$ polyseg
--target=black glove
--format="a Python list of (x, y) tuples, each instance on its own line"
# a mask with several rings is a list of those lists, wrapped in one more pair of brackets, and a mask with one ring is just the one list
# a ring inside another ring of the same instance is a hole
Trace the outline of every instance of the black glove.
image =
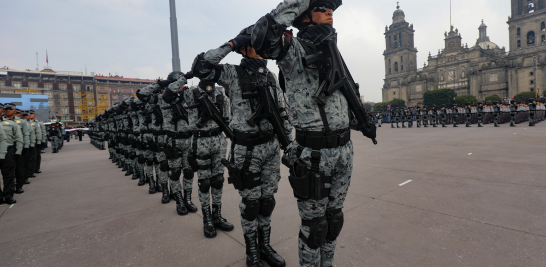
[(194, 78), (194, 75), (192, 71), (191, 71), (187, 72), (187, 73), (183, 75), (186, 80), (188, 80)]
[(234, 51), (241, 54), (240, 49), (241, 47), (245, 47), (251, 43), (251, 37), (252, 29), (254, 28), (254, 24), (242, 30), (234, 39), (233, 39), (229, 41), (233, 43), (233, 46), (232, 51)]
[(375, 143), (373, 144), (377, 144), (376, 138), (376, 134), (377, 128), (375, 125), (376, 124), (371, 124), (367, 127), (363, 127), (362, 126), (361, 131), (365, 137), (372, 139), (372, 141)]
[(157, 81), (157, 83), (160, 87), (164, 88), (168, 86), (172, 83), (176, 82), (178, 80), (160, 80), (162, 81)]
[(182, 75), (183, 77), (183, 73), (179, 71), (174, 71), (172, 72), (168, 75), (167, 80), (178, 80)]

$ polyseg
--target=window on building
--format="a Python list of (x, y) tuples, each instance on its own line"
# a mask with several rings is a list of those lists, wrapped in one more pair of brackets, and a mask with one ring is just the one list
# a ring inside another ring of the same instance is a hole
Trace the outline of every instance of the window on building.
[(81, 97), (79, 93), (76, 92), (73, 94), (74, 98), (75, 99), (80, 99)]
[(541, 25), (541, 32), (546, 32), (546, 22), (542, 22)]
[(393, 69), (389, 68), (389, 74), (392, 74), (392, 70)]
[(398, 62), (395, 62), (394, 65), (395, 72), (398, 72)]
[(65, 92), (63, 92), (60, 94), (61, 98), (65, 98), (66, 100), (67, 96), (67, 93)]
[(75, 108), (75, 114), (79, 114), (77, 115), (81, 114), (81, 109), (77, 108), (76, 110)]
[(391, 59), (389, 59), (388, 62), (388, 66), (391, 66)]
[(68, 112), (68, 108), (62, 108), (62, 113), (63, 115), (66, 114), (70, 114)]
[(530, 47), (530, 45), (534, 45), (535, 43), (535, 35), (534, 31), (530, 31), (529, 33), (528, 31), (527, 38), (527, 43)]
[(53, 88), (52, 84), (46, 84), (45, 83), (44, 88), (48, 89), (52, 89)]
[(89, 107), (93, 107), (94, 106), (92, 101), (88, 101), (88, 105)]
[(534, 72), (530, 72), (530, 76), (534, 76)]
[(99, 92), (103, 94), (106, 93), (106, 88), (105, 87), (101, 87), (99, 90)]
[(0, 86), (4, 86), (4, 82), (0, 81)]
[(68, 106), (68, 100), (64, 99), (65, 100), (61, 100), (61, 106)]
[(531, 79), (530, 84), (534, 84), (534, 80), (532, 80)]
[(29, 87), (32, 89), (36, 89), (37, 88), (37, 84), (35, 83), (29, 83)]
[(521, 42), (519, 39), (517, 42), (517, 47), (520, 48), (521, 46)]
[(393, 92), (393, 95), (396, 95), (396, 92)]
[(76, 91), (80, 91), (80, 85), (73, 85), (73, 90)]
[(541, 45), (546, 45), (546, 35), (542, 35), (541, 40)]
[(401, 71), (405, 70), (404, 69), (404, 65), (401, 65)]
[(18, 82), (14, 82), (12, 83), (13, 87), (17, 88), (21, 88), (21, 83)]
[(402, 55), (401, 58), (401, 63), (405, 62), (404, 61), (403, 59), (404, 59)]
[(389, 36), (388, 39), (388, 48), (391, 48), (391, 36)]
[(520, 37), (521, 35), (521, 28), (517, 28), (517, 36)]
[(74, 103), (75, 106), (80, 106), (81, 105), (81, 101), (79, 100), (75, 100)]
[(78, 116), (76, 118), (77, 122), (81, 122), (82, 120), (82, 118)]
[(93, 90), (93, 86), (86, 86), (86, 90), (89, 92), (92, 92)]
[(67, 90), (67, 85), (61, 84), (60, 86), (59, 84), (59, 89), (65, 91)]

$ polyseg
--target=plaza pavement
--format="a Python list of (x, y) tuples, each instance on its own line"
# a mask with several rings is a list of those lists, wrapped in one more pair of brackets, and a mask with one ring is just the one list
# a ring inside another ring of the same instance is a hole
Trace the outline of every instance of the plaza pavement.
[[(353, 140), (355, 149), (353, 177), (344, 210), (345, 225), (338, 240), (334, 266), (546, 266), (546, 123), (542, 122), (532, 129), (522, 124), (515, 129), (503, 124), (501, 128), (483, 127), (393, 129), (384, 127), (378, 129), (378, 146), (354, 131)], [(201, 212), (181, 217), (176, 214), (174, 201), (165, 205), (160, 202), (161, 194), (148, 195), (147, 186), (140, 187), (109, 161), (107, 151), (100, 151), (91, 146), (86, 136), (83, 142), (72, 140), (57, 154), (43, 153), (42, 174), (31, 180), (32, 184), (24, 187), (25, 193), (17, 196), (18, 204), (0, 206), (0, 266), (245, 266), (244, 241), (241, 230), (238, 207), (240, 198), (231, 185), (225, 184), (223, 216), (235, 225), (235, 230), (228, 233), (221, 232), (213, 239), (203, 238)], [(300, 219), (287, 177), (287, 170), (282, 166), (282, 178), (276, 198), (277, 202), (272, 221), (272, 245), (287, 261), (287, 266), (298, 266), (297, 239)], [(195, 179), (193, 201), (199, 207)]]

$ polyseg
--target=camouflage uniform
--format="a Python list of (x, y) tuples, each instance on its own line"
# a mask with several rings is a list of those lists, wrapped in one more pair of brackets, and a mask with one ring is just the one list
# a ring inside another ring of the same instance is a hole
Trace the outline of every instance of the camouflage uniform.
[(132, 133), (130, 137), (130, 141), (133, 146), (131, 157), (132, 157), (131, 163), (132, 165), (133, 180), (140, 178), (141, 172), (141, 168), (143, 172), (143, 167), (138, 161), (139, 157), (141, 154), (141, 147), (142, 143), (141, 139), (140, 126), (138, 112), (139, 106), (141, 106), (142, 102), (136, 98), (132, 100), (131, 106), (132, 110), (129, 114), (132, 124)]
[[(332, 266), (337, 237), (341, 230), (343, 222), (343, 214), (341, 210), (350, 184), (353, 164), (353, 146), (350, 140), (350, 120), (351, 114), (347, 100), (339, 89), (328, 97), (322, 109), (312, 98), (320, 84), (319, 70), (310, 65), (304, 66), (302, 58), (308, 55), (309, 47), (325, 40), (335, 43), (337, 35), (331, 25), (321, 24), (299, 31), (300, 38), (292, 38), (290, 43), (285, 42), (290, 34), (268, 35), (262, 50), (255, 48), (262, 57), (276, 60), (280, 68), (289, 102), (294, 112), (292, 124), (296, 129), (296, 140), (288, 147), (288, 155), (304, 168), (299, 176), (295, 165), (291, 172), (290, 182), (298, 199), (299, 214), (302, 219), (298, 247), (300, 266)], [(276, 22), (285, 28), (290, 26), (299, 15), (308, 10), (310, 0), (285, 0), (263, 19), (273, 18), (269, 24), (257, 23), (257, 25), (270, 25)], [(308, 174), (313, 176), (313, 181), (320, 190), (310, 190), (311, 194), (304, 196), (303, 192), (310, 189), (305, 183)], [(333, 141), (327, 145), (318, 144), (312, 140), (325, 140)], [(320, 30), (327, 30), (326, 34), (322, 32), (316, 33)], [(253, 33), (252, 38), (260, 36)]]
[[(293, 141), (291, 134), (292, 129), (285, 109), (284, 96), (275, 75), (266, 68), (267, 61), (256, 59), (243, 59), (240, 66), (228, 65), (218, 65), (222, 59), (232, 51), (232, 47), (227, 43), (218, 48), (211, 50), (204, 54), (204, 59), (210, 64), (207, 66), (216, 66), (216, 70), (201, 68), (195, 76), (199, 76), (211, 72), (205, 80), (214, 80), (218, 76), (218, 83), (229, 90), (232, 117), (230, 128), (234, 131), (236, 138), (232, 144), (230, 157), (239, 173), (246, 173), (245, 176), (230, 174), (230, 179), (242, 179), (245, 188), (237, 188), (242, 199), (239, 205), (241, 214), (241, 223), (247, 247), (247, 262), (258, 262), (260, 257), (254, 243), (257, 236), (260, 240), (260, 253), (270, 260), (275, 257), (276, 265), (285, 265), (284, 261), (271, 247), (269, 243), (271, 216), (275, 206), (274, 195), (277, 191), (280, 178), (280, 168), (279, 143), (273, 131), (273, 126), (268, 119), (261, 119), (254, 127), (247, 122), (256, 107), (255, 101), (243, 98), (243, 92), (253, 90), (253, 88), (242, 88), (243, 86), (251, 87), (248, 83), (253, 79), (260, 82), (268, 82), (271, 95), (277, 99), (277, 105), (284, 119), (284, 129), (285, 135), (289, 136), (289, 142)], [(270, 138), (262, 138), (269, 134)]]
[[(224, 167), (220, 161), (225, 158), (227, 150), (227, 143), (226, 139), (218, 125), (214, 120), (208, 120), (202, 127), (198, 127), (197, 123), (201, 117), (201, 108), (190, 108), (199, 102), (194, 98), (194, 94), (198, 95), (209, 94), (204, 90), (205, 88), (198, 88), (184, 91), (184, 99), (189, 106), (188, 114), (189, 124), (194, 133), (190, 157), (195, 157), (195, 161), (189, 160), (190, 164), (197, 164), (191, 168), (197, 170), (199, 190), (198, 195), (202, 207), (205, 236), (210, 238), (216, 236), (216, 232), (213, 226), (210, 199), (212, 194), (212, 205), (219, 207), (221, 206), (224, 178)], [(222, 92), (215, 89), (213, 84), (211, 90), (213, 90), (213, 95), (206, 95), (220, 113), (223, 118), (228, 118), (228, 113), (227, 98)], [(185, 78), (179, 78), (180, 81), (185, 85)]]

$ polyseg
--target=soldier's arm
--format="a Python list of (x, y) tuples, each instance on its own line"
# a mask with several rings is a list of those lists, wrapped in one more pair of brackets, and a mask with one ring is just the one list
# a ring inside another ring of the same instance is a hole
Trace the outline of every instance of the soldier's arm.
[(17, 155), (21, 155), (22, 154), (23, 146), (23, 135), (21, 129), (16, 125), (14, 126), (15, 130), (14, 132), (15, 134), (16, 150), (15, 154)]
[[(197, 125), (196, 127), (198, 111), (195, 107), (194, 109), (189, 108), (187, 109), (188, 113), (188, 124), (191, 131), (197, 130)], [(188, 107), (194, 104), (193, 92), (189, 89), (187, 89), (183, 91), (183, 93), (184, 101), (187, 103)]]
[(217, 83), (225, 87), (229, 87), (230, 83), (236, 75), (236, 71), (234, 67), (229, 65), (221, 65), (219, 64), (228, 54), (232, 52), (233, 48), (229, 43), (224, 43), (219, 47), (215, 49), (210, 50), (203, 55), (198, 55), (196, 60), (202, 59), (205, 61), (204, 64), (195, 64), (192, 66), (193, 70), (195, 76), (203, 79), (208, 81), (212, 81)]
[[(281, 3), (273, 10), (257, 22), (252, 34), (252, 45), (256, 50), (257, 54), (267, 59), (282, 60), (283, 54), (288, 49), (292, 49), (291, 40), (291, 33), (277, 32), (272, 28), (276, 24), (285, 29), (291, 26), (296, 18), (301, 14), (307, 10), (311, 0), (286, 0)], [(260, 25), (264, 25), (267, 20), (267, 28), (260, 27)]]
[(5, 154), (6, 156), (8, 146), (7, 143), (7, 138), (4, 131), (2, 126), (0, 124), (0, 160), (5, 159)]
[(41, 145), (42, 141), (41, 139), (42, 135), (42, 131), (40, 126), (39, 124), (35, 122), (36, 134), (36, 143), (37, 145)]
[(47, 140), (47, 135), (45, 127), (45, 124), (44, 123), (40, 121), (39, 123), (42, 133), (42, 143), (46, 142)]
[[(29, 126), (25, 127), (22, 126), (21, 128), (23, 136), (23, 143), (26, 144), (30, 144), (30, 128)], [(27, 123), (26, 121), (22, 121), (21, 124), (26, 123)]]

